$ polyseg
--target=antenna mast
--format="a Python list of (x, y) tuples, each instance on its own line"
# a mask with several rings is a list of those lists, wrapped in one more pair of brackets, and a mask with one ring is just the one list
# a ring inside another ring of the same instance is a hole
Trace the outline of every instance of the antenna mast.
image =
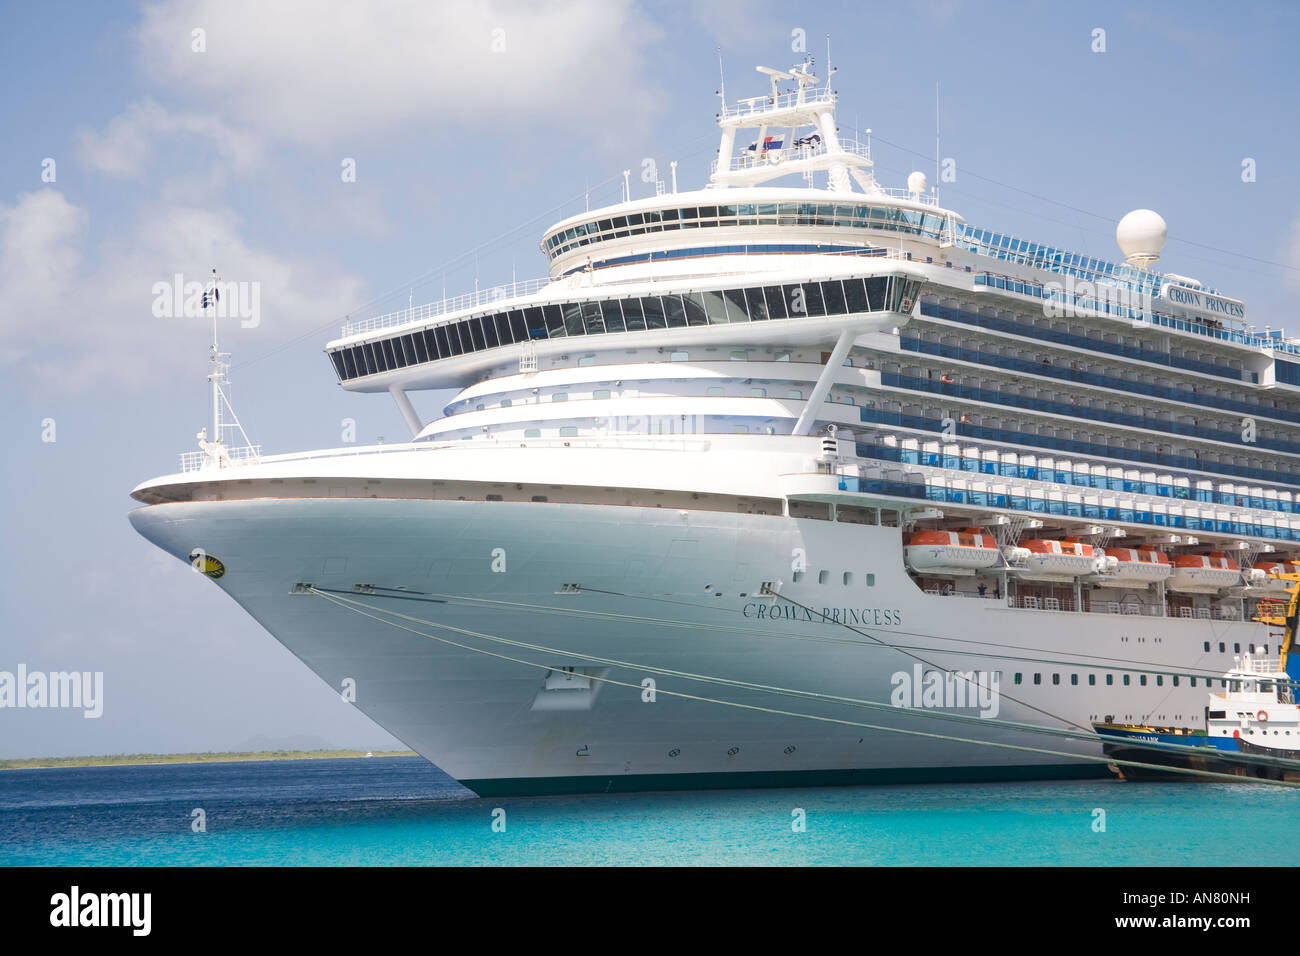
[[(260, 447), (251, 444), (223, 387), (229, 384), (227, 374), (230, 367), (225, 360), (229, 354), (220, 352), (218, 336), (218, 321), (221, 316), (220, 302), (221, 282), (214, 267), (207, 289), (203, 292), (201, 303), (204, 310), (212, 309), (213, 326), (210, 350), (210, 371), (208, 377), (212, 392), (212, 430), (210, 436), (206, 426), (198, 434), (200, 452), (182, 455), (182, 470), (191, 470), (191, 466), (222, 468), (232, 464), (232, 451), (236, 452), (238, 461), (257, 461), (260, 456)], [(223, 431), (235, 428), (243, 438), (244, 446), (237, 449), (224, 441)], [(229, 423), (225, 420), (228, 411)]]
[(933, 194), (937, 204), (939, 195), (940, 159), (940, 124), (939, 101), (939, 81), (936, 79), (936, 162), (935, 177), (933, 189)]

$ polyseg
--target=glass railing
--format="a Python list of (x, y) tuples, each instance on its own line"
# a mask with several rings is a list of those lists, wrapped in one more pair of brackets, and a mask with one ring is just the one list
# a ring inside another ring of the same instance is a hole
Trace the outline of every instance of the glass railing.
[(902, 482), (874, 477), (838, 476), (838, 489), (855, 493), (876, 494), (942, 503), (1022, 511), (1038, 514), (1196, 531), (1270, 539), (1300, 541), (1300, 531), (1244, 521), (1212, 519), (1199, 516), (1171, 514), (1149, 510), (1145, 506), (1123, 507), (1050, 498), (1038, 493), (1014, 494), (1002, 492), (950, 488), (929, 482)]
[[(1091, 490), (1143, 495), (1181, 501), (1196, 502), (1300, 515), (1300, 501), (1289, 498), (1271, 498), (1258, 495), (1245, 495), (1191, 487), (1189, 478), (1171, 475), (1168, 482), (1112, 477), (1045, 467), (1022, 465), (946, 453), (907, 448), (870, 442), (858, 442), (856, 446), (859, 457), (899, 464), (942, 468), (946, 470), (1009, 480), (1034, 480)], [(1183, 485), (1171, 482), (1176, 476), (1189, 484)]]
[(1300, 474), (1269, 469), (1203, 461), (1186, 456), (1151, 452), (1059, 438), (960, 422), (955, 424), (955, 434), (946, 431), (944, 420), (863, 407), (860, 411), (860, 419), (864, 422), (901, 427), (942, 434), (949, 440), (962, 437), (1036, 448), (1046, 448), (1079, 456), (1137, 462), (1201, 473), (1229, 475), (1293, 486), (1300, 485)]
[(1075, 382), (1211, 408), (1291, 422), (1300, 423), (1300, 411), (1283, 408), (1266, 407), (1257, 403), (1226, 397), (1201, 395), (1188, 389), (1162, 386), (1086, 371), (1048, 362), (1036, 362), (973, 349), (936, 343), (909, 336), (904, 331), (899, 340), (902, 349), (1066, 381)]
[[(993, 404), (1019, 408), (1057, 415), (1142, 429), (1147, 432), (1179, 435), (1240, 446), (1241, 432), (1225, 432), (1205, 427), (1103, 409), (1014, 394), (997, 390), (966, 386), (886, 372), (880, 375), (883, 385)], [(1300, 443), (1276, 439), (1259, 438), (1253, 445), (1258, 449), (1292, 454), (1300, 453)]]
[(1226, 366), (1173, 355), (1152, 349), (1139, 348), (1038, 327), (1024, 325), (1016, 322), (923, 302), (920, 307), (922, 315), (975, 326), (1005, 333), (1138, 360), (1227, 378), (1237, 381), (1257, 381), (1257, 375)]

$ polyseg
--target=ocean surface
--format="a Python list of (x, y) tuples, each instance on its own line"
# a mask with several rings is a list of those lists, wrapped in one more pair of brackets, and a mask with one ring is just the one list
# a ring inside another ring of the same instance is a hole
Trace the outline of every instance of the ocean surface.
[[(1254, 866), (1287, 862), (1283, 853), (1261, 861), (1261, 833), (1270, 847), (1290, 847), (1300, 842), (1300, 791), (1249, 784), (1138, 784), (1112, 781), (741, 790), (594, 796), (479, 799), (419, 757), (403, 757), (0, 771), (0, 865), (825, 865), (1151, 865)], [(203, 810), (204, 832), (194, 832), (195, 810)]]

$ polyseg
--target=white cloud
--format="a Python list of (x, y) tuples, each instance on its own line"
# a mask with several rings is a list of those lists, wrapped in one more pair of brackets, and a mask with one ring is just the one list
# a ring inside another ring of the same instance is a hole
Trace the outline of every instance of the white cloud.
[(193, 112), (170, 112), (153, 100), (147, 99), (133, 104), (109, 122), (101, 132), (82, 127), (74, 135), (80, 160), (88, 167), (107, 174), (140, 177), (151, 164), (158, 146), (186, 139), (197, 139), (219, 157), (223, 164), (236, 171), (244, 171), (255, 165), (261, 150), (254, 136), (231, 127), (217, 116)]
[[(233, 121), (253, 124), (269, 134), (311, 143), (347, 145), (365, 134), (397, 129), (405, 122), (444, 123), (447, 148), (468, 152), (474, 145), (463, 131), (523, 122), (569, 130), (587, 124), (640, 122), (655, 104), (641, 77), (645, 47), (661, 34), (630, 0), (573, 0), (562, 3), (440, 1), (436, 2), (309, 0), (169, 0), (146, 9), (138, 34), (142, 64), (161, 83), (204, 100)], [(205, 52), (194, 52), (191, 39), (196, 28), (204, 31)]]
[(0, 364), (15, 366), (26, 379), (74, 390), (105, 382), (155, 388), (173, 365), (202, 351), (209, 327), (203, 319), (153, 316), (154, 285), (181, 273), (185, 281), (203, 281), (215, 264), (226, 281), (258, 283), (261, 321), (257, 328), (241, 329), (236, 319), (227, 320), (225, 338), (252, 350), (320, 327), (325, 320), (363, 298), (361, 279), (251, 246), (240, 236), (238, 219), (228, 211), (156, 202), (143, 207), (133, 225), (121, 228), (104, 244), (97, 266), (82, 268), (88, 214), (53, 190), (21, 196), (14, 207), (0, 207)]
[(28, 351), (24, 341), (32, 332), (33, 322), (56, 310), (79, 271), (88, 220), (85, 210), (68, 202), (60, 191), (46, 188), (38, 192), (21, 194), (14, 206), (0, 205), (0, 364), (20, 359)]

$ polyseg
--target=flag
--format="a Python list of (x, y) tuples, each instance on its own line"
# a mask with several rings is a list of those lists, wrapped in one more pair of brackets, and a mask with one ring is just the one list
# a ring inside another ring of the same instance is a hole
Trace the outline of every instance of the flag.
[[(784, 137), (779, 135), (765, 137), (762, 142), (762, 148), (761, 152), (764, 154), (771, 150), (778, 150), (783, 148)], [(758, 149), (759, 144), (757, 139), (746, 148), (750, 151), (754, 151)]]

